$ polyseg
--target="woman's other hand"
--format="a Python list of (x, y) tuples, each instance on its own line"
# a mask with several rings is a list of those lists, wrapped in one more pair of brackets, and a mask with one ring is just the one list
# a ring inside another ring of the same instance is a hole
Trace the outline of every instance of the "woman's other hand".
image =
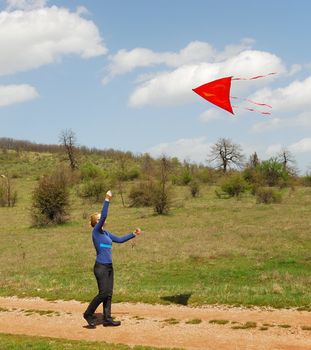
[(133, 235), (140, 235), (142, 232), (140, 228), (136, 228), (133, 233), (135, 234)]

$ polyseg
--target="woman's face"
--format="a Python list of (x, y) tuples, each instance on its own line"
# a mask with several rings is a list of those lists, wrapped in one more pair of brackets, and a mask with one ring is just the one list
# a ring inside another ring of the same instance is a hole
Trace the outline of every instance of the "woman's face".
[(97, 224), (100, 219), (100, 215), (99, 212), (96, 216)]
[[(98, 212), (97, 217), (97, 223), (100, 219), (100, 215), (101, 216)], [(106, 226), (107, 221), (105, 221), (102, 227)]]

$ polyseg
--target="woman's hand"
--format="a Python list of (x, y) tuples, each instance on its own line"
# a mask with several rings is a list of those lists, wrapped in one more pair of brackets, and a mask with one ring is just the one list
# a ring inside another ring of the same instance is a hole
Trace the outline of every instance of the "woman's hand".
[(134, 233), (135, 237), (137, 235), (140, 235), (142, 232), (140, 228), (136, 228), (133, 233)]
[(112, 194), (111, 190), (108, 190), (106, 194), (105, 199), (109, 201), (112, 199)]

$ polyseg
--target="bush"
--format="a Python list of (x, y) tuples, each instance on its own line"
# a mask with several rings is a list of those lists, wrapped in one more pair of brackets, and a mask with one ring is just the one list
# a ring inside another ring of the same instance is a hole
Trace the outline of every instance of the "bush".
[(181, 180), (181, 185), (188, 185), (192, 180), (192, 175), (190, 169), (185, 168), (183, 172), (182, 171), (180, 182)]
[(51, 175), (45, 176), (40, 180), (38, 185), (35, 189), (33, 193), (32, 213), (31, 213), (34, 226), (44, 226), (50, 224), (60, 224), (66, 222), (68, 219), (69, 196), (68, 184), (62, 171), (58, 171)]
[(256, 199), (257, 203), (269, 204), (274, 203), (280, 203), (282, 199), (281, 194), (281, 193), (271, 188), (257, 188), (256, 193)]
[(155, 212), (160, 215), (167, 214), (168, 214), (170, 207), (171, 203), (170, 196), (170, 192), (169, 188), (164, 188), (159, 184), (153, 188), (152, 197), (152, 204)]
[(218, 175), (216, 170), (204, 167), (202, 167), (198, 169), (196, 176), (199, 181), (203, 183), (209, 184), (213, 184), (216, 182)]
[(103, 170), (95, 164), (89, 162), (84, 164), (80, 167), (81, 180), (87, 180), (97, 178), (102, 176), (103, 174)]
[(231, 197), (238, 196), (242, 193), (243, 193), (248, 189), (248, 185), (246, 181), (244, 179), (241, 174), (234, 174), (224, 179), (221, 185), (221, 187), (222, 191), (226, 193)]
[(198, 181), (192, 180), (189, 184), (190, 192), (193, 198), (197, 197), (199, 194), (200, 190), (200, 186)]
[(17, 191), (14, 190), (12, 184), (11, 177), (3, 177), (4, 178), (0, 178), (0, 206), (3, 207), (7, 206), (9, 207), (13, 207), (16, 205), (17, 197)]
[(138, 168), (134, 167), (131, 168), (122, 170), (117, 170), (116, 174), (116, 178), (120, 181), (129, 181), (134, 180), (140, 177), (140, 172)]
[(106, 192), (108, 187), (110, 187), (107, 181), (102, 181), (104, 180), (99, 178), (97, 179), (91, 179), (87, 181), (86, 181), (79, 186), (78, 191), (77, 191), (79, 196), (84, 199), (87, 199), (94, 202), (102, 202), (104, 198)]
[(0, 206), (3, 207), (7, 205), (7, 203), (6, 205), (7, 199), (6, 190), (4, 186), (0, 186)]
[(171, 182), (174, 185), (184, 186), (189, 185), (189, 184), (192, 180), (192, 174), (190, 170), (191, 169), (186, 168), (184, 169), (183, 169), (181, 173), (174, 174), (170, 176)]
[(271, 158), (271, 159), (264, 161), (259, 165), (255, 168), (258, 170), (262, 177), (266, 185), (270, 186), (274, 186), (278, 185), (282, 182), (283, 186), (288, 182), (289, 176), (288, 172), (285, 171), (284, 168), (283, 164), (282, 164), (275, 159)]
[(130, 203), (130, 207), (140, 207), (144, 206), (149, 207), (153, 207), (155, 212), (158, 214), (168, 214), (170, 207), (170, 190), (167, 188), (153, 182), (142, 182), (132, 188), (129, 195)]
[(311, 175), (309, 174), (307, 174), (307, 175), (303, 177), (302, 181), (304, 186), (308, 186), (309, 188), (311, 185)]
[(141, 182), (131, 188), (129, 195), (130, 202), (130, 206), (133, 207), (152, 206), (153, 200), (154, 185), (150, 182)]

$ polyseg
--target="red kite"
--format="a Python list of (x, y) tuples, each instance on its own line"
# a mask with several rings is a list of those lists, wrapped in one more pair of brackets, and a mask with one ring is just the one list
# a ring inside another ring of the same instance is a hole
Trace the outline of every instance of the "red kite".
[[(275, 74), (277, 73), (269, 73), (268, 75), (262, 76), (256, 76), (248, 79), (244, 78), (233, 78), (232, 76), (219, 79), (209, 82), (192, 90), (208, 101), (225, 110), (233, 114), (234, 114), (232, 107), (234, 108), (238, 108), (238, 106), (232, 106), (229, 98), (236, 99), (240, 99), (237, 97), (230, 96), (231, 80), (252, 80), (265, 77), (266, 76)], [(270, 105), (263, 103), (256, 102), (248, 99), (243, 100), (258, 106), (272, 108)], [(265, 115), (269, 115), (272, 113), (265, 111), (261, 111), (256, 109), (250, 108), (246, 108), (248, 111), (255, 112)]]

